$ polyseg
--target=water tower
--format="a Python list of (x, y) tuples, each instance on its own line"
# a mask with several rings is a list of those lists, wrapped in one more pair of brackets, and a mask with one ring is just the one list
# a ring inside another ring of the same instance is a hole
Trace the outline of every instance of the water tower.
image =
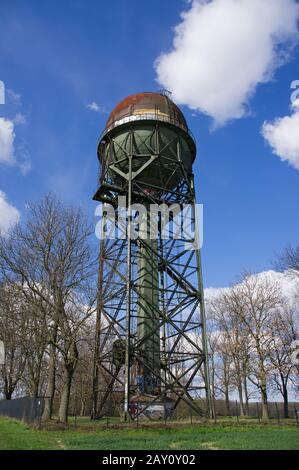
[[(166, 93), (143, 92), (129, 96), (119, 103), (111, 113), (99, 142), (98, 153), (101, 168), (98, 188), (93, 198), (103, 204), (102, 232), (99, 262), (99, 282), (93, 388), (93, 418), (111, 412), (111, 404), (128, 419), (144, 418), (159, 419), (171, 416), (180, 403), (184, 402), (196, 414), (203, 415), (209, 413), (209, 383), (206, 330), (200, 254), (199, 247), (190, 240), (190, 231), (182, 229), (177, 237), (177, 217), (172, 211), (172, 207), (189, 208), (191, 225), (196, 226), (195, 196), (192, 167), (196, 154), (196, 146), (183, 114)], [(109, 214), (109, 207), (115, 211), (114, 223), (118, 231), (115, 239), (107, 235)], [(161, 210), (151, 212), (152, 208), (169, 207), (168, 235), (165, 236), (165, 218)], [(134, 237), (130, 236), (137, 217), (138, 222)], [(138, 209), (145, 208), (145, 213)]]

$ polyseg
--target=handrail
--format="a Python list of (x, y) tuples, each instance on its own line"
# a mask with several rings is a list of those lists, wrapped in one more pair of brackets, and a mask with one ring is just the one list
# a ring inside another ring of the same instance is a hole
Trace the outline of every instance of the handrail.
[(136, 121), (151, 120), (155, 120), (172, 124), (180, 128), (186, 132), (195, 142), (195, 138), (189, 128), (184, 125), (177, 120), (170, 117), (171, 116), (166, 116), (159, 113), (155, 113), (133, 114), (129, 113), (124, 115), (121, 119), (116, 120), (107, 128), (101, 133), (100, 142), (104, 136), (113, 129), (118, 126), (126, 123)]

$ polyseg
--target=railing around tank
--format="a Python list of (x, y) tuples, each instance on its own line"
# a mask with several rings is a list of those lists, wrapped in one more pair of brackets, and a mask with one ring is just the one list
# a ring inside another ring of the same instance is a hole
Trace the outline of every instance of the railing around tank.
[(123, 124), (136, 121), (151, 120), (169, 123), (176, 126), (180, 128), (189, 134), (191, 138), (195, 141), (195, 139), (192, 133), (189, 128), (185, 126), (178, 120), (169, 116), (165, 116), (157, 112), (153, 113), (133, 114), (129, 113), (125, 115), (120, 119), (113, 121), (111, 125), (103, 131), (102, 136), (101, 134), (100, 141), (103, 137), (103, 136), (116, 127)]

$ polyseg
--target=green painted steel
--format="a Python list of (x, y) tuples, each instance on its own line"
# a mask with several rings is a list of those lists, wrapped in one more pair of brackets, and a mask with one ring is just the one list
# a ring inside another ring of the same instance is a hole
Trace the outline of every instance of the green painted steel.
[[(132, 150), (134, 157), (138, 156), (138, 158), (134, 158), (133, 163), (132, 171), (135, 172), (153, 155), (157, 155), (157, 159), (148, 166), (138, 177), (139, 180), (150, 185), (158, 185), (167, 189), (171, 189), (178, 185), (182, 178), (181, 166), (178, 164), (177, 149), (177, 140), (179, 135), (181, 161), (187, 173), (191, 173), (196, 151), (194, 141), (185, 131), (163, 122), (151, 121), (139, 123), (135, 121), (131, 123), (119, 126), (109, 132), (109, 138), (106, 143), (104, 151), (100, 156), (102, 161), (109, 165), (112, 163), (116, 164), (118, 169), (125, 173), (128, 173), (128, 155), (131, 149), (130, 133), (133, 129), (133, 135)], [(116, 182), (120, 177), (113, 175), (113, 177)]]
[(143, 214), (140, 220), (140, 224), (143, 234), (145, 243), (140, 243), (138, 255), (138, 259), (137, 282), (139, 295), (137, 309), (137, 332), (138, 350), (142, 360), (143, 365), (138, 367), (139, 385), (140, 391), (151, 394), (157, 393), (160, 389), (160, 383), (159, 379), (161, 366), (160, 361), (160, 341), (159, 326), (160, 322), (159, 307), (159, 275), (157, 257), (153, 254), (157, 252), (157, 240), (150, 240), (150, 228), (147, 222), (147, 214)]
[[(196, 152), (195, 143), (187, 131), (167, 122), (146, 119), (139, 121), (134, 121), (118, 125), (106, 133), (102, 139), (103, 145), (99, 145), (99, 156), (102, 163), (109, 168), (111, 178), (115, 184), (123, 184), (124, 177), (128, 177), (129, 183), (134, 178), (150, 187), (157, 186), (166, 190), (174, 188), (183, 180), (184, 176), (191, 174), (192, 166)], [(149, 238), (150, 228), (147, 219), (142, 220), (145, 244), (140, 243), (138, 252), (137, 283), (139, 294), (137, 304), (137, 350), (141, 360), (137, 365), (136, 373), (140, 393), (153, 394), (159, 393), (161, 389), (161, 369), (159, 295), (159, 279), (158, 260), (155, 254), (158, 250), (157, 241)], [(147, 162), (151, 163), (139, 173), (138, 172)]]
[[(177, 106), (165, 95), (154, 93), (143, 93), (128, 97), (116, 106), (108, 120), (98, 146), (98, 156), (102, 166), (100, 185), (93, 199), (113, 204), (118, 212), (117, 197), (125, 196), (127, 203), (127, 231), (131, 234), (131, 225), (136, 222), (136, 213), (131, 204), (143, 203), (148, 209), (139, 213), (140, 230), (137, 241), (127, 238), (123, 257), (123, 240), (111, 241), (101, 252), (100, 263), (106, 266), (106, 290), (111, 289), (113, 301), (106, 302), (107, 315), (110, 320), (109, 328), (104, 328), (99, 343), (99, 362), (105, 373), (111, 375), (111, 380), (105, 389), (100, 403), (97, 409), (97, 390), (94, 395), (95, 416), (100, 415), (104, 405), (112, 392), (122, 390), (124, 401), (124, 419), (135, 419), (144, 415), (165, 417), (182, 401), (201, 416), (204, 411), (193, 401), (194, 391), (206, 390), (206, 410), (210, 408), (207, 346), (200, 255), (199, 251), (186, 253), (182, 247), (187, 235), (183, 235), (183, 239), (169, 243), (162, 238), (161, 219), (158, 230), (158, 239), (151, 240), (148, 216), (150, 209), (149, 205), (154, 201), (160, 204), (176, 202), (181, 205), (191, 203), (195, 214), (195, 198), (192, 167), (196, 154), (196, 146), (183, 115)], [(194, 335), (202, 332), (202, 346), (194, 342)], [(179, 363), (185, 372), (178, 375), (174, 368)], [(199, 370), (204, 379), (204, 385), (198, 382)], [(188, 318), (183, 317), (187, 304), (190, 311)], [(192, 280), (197, 274), (198, 286), (193, 286)], [(101, 325), (101, 310), (96, 322)], [(106, 363), (109, 357), (113, 362), (112, 367)]]

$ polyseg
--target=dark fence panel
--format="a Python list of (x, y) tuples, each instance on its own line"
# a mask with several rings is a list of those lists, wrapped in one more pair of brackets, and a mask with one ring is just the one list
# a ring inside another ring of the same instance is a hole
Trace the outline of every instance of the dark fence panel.
[[(227, 403), (223, 400), (219, 399), (215, 401), (214, 406), (217, 416), (222, 417), (228, 416), (232, 416), (236, 417), (238, 414), (240, 417), (240, 404), (235, 401), (230, 401)], [(277, 417), (284, 418), (284, 406), (282, 402), (268, 402), (268, 411), (270, 419), (277, 419)], [(259, 402), (250, 402), (248, 405), (248, 416), (255, 418), (261, 417), (262, 413), (262, 404)], [(289, 418), (296, 418), (296, 410), (299, 411), (299, 402), (289, 402), (288, 410)], [(244, 411), (247, 409), (244, 403)]]
[(0, 401), (0, 415), (22, 420), (29, 423), (39, 422), (44, 408), (44, 398), (23, 397), (23, 398), (14, 399), (10, 400), (4, 400)]

